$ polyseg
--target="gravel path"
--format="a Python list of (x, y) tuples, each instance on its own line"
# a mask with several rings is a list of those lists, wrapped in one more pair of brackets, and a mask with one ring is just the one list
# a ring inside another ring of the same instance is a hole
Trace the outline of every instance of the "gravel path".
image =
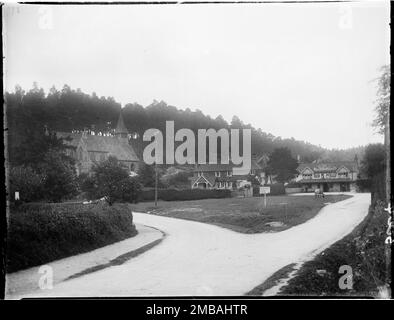
[(34, 291), (31, 296), (170, 296), (242, 295), (261, 283), (276, 271), (289, 264), (312, 259), (314, 255), (320, 252), (352, 231), (363, 219), (367, 214), (370, 201), (370, 194), (350, 194), (354, 197), (325, 206), (317, 216), (303, 224), (278, 233), (252, 234), (243, 234), (208, 224), (134, 212), (134, 222), (160, 229), (166, 233), (165, 239), (155, 247), (121, 265), (112, 267), (70, 280), (59, 283), (51, 290)]

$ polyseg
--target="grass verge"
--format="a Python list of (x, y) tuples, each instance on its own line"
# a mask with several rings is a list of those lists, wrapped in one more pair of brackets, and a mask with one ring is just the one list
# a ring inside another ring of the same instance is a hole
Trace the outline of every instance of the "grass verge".
[[(354, 231), (327, 249), (317, 256), (314, 260), (304, 263), (294, 278), (289, 281), (287, 285), (280, 290), (279, 295), (316, 296), (344, 296), (377, 297), (380, 287), (384, 285), (386, 277), (385, 244), (387, 216), (383, 211), (383, 207), (379, 205), (374, 208), (371, 208), (367, 216), (362, 223), (353, 230)], [(351, 267), (353, 276), (352, 282), (352, 289), (341, 289), (339, 286), (339, 278), (345, 274), (339, 274), (339, 268), (343, 265), (347, 265)]]
[(264, 206), (264, 200), (262, 197), (240, 198), (210, 199), (187, 201), (159, 201), (156, 208), (152, 202), (148, 202), (131, 205), (132, 210), (138, 212), (148, 212), (154, 214), (184, 219), (213, 224), (239, 232), (244, 233), (257, 233), (264, 232), (281, 231), (305, 222), (315, 216), (326, 204), (344, 200), (351, 197), (346, 195), (328, 195), (324, 198), (316, 198), (307, 195), (305, 196), (271, 196), (267, 198), (267, 207)]
[(294, 263), (286, 266), (282, 268), (276, 272), (265, 281), (261, 284), (257, 286), (245, 294), (247, 296), (262, 296), (263, 293), (267, 290), (275, 286), (279, 283), (279, 281), (285, 278), (287, 278), (290, 273), (295, 270), (296, 263)]

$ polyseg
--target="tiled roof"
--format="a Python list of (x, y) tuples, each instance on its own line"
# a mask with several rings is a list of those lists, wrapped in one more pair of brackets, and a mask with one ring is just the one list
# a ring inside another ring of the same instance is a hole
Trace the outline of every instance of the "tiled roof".
[(67, 139), (64, 141), (66, 145), (69, 145), (76, 148), (81, 140), (85, 143), (88, 151), (101, 152), (108, 153), (114, 156), (119, 160), (124, 161), (139, 161), (139, 160), (132, 146), (123, 140), (117, 137), (112, 136), (108, 136), (88, 135), (84, 136), (80, 133), (75, 133), (57, 132), (58, 137), (66, 138), (70, 137), (71, 139), (69, 142)]
[[(201, 164), (197, 166), (198, 167), (194, 169), (195, 172), (199, 171), (206, 172), (228, 171), (232, 171), (233, 168), (238, 168), (242, 167), (239, 165), (235, 165), (232, 163), (228, 163), (230, 164)], [(260, 170), (262, 169), (260, 165), (254, 160), (252, 160), (251, 163), (251, 169), (254, 170)]]
[(330, 162), (310, 163), (302, 163), (298, 166), (297, 170), (301, 173), (304, 169), (309, 168), (315, 172), (318, 173), (326, 173), (335, 172), (341, 168), (343, 166), (347, 168), (351, 171), (353, 172), (357, 172), (358, 170), (357, 166), (358, 167), (356, 162), (352, 161), (338, 161), (334, 162)]
[(303, 179), (296, 182), (299, 183), (304, 183), (302, 184), (311, 183), (333, 183), (338, 182), (336, 183), (345, 182), (354, 182), (356, 181), (349, 178), (333, 178), (331, 179)]
[(191, 180), (192, 185), (194, 184), (201, 179), (202, 181), (206, 181), (205, 180), (209, 182), (212, 186), (215, 184), (215, 177), (210, 175), (201, 175), (203, 176), (198, 176), (194, 177), (192, 181)]
[(201, 164), (197, 166), (194, 171), (210, 172), (221, 171), (231, 171), (234, 166), (233, 164)]
[(230, 176), (216, 177), (216, 181), (223, 182), (235, 182), (239, 180), (248, 180), (249, 177), (250, 179), (250, 175), (232, 175), (234, 176)]
[(80, 138), (82, 137), (82, 133), (76, 133), (60, 132), (56, 132), (57, 139), (58, 138), (63, 138), (63, 143), (68, 146), (77, 148), (76, 147), (78, 146)]
[(123, 117), (122, 116), (122, 112), (120, 112), (116, 129), (115, 130), (115, 134), (128, 134), (128, 131), (124, 123)]

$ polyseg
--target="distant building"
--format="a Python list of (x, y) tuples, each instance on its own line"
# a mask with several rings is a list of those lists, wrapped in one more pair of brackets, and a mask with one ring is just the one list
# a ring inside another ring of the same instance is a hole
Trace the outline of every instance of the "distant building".
[(251, 169), (247, 172), (241, 172), (240, 167), (233, 164), (209, 164), (197, 165), (194, 170), (194, 174), (190, 184), (192, 189), (198, 188), (203, 189), (226, 189), (235, 190), (250, 184), (250, 178), (254, 176), (260, 183), (263, 181), (263, 170), (260, 165), (258, 165), (256, 161), (252, 160)]
[(123, 121), (122, 113), (120, 113), (116, 129), (112, 134), (106, 134), (99, 132), (94, 132), (90, 130), (85, 130), (81, 132), (57, 132), (56, 134), (58, 138), (63, 138), (66, 146), (66, 153), (76, 160), (76, 167), (77, 175), (84, 173), (90, 174), (94, 164), (106, 160), (110, 156), (114, 156), (127, 167), (130, 172), (134, 172), (137, 171), (139, 164), (139, 160), (135, 151), (130, 143), (131, 137)]
[(310, 163), (301, 163), (297, 169), (298, 175), (295, 180), (299, 184), (301, 184), (305, 192), (311, 192), (317, 189), (321, 189), (325, 192), (335, 192), (356, 191), (357, 187), (356, 183), (358, 179), (359, 169), (358, 162), (355, 158), (355, 161), (320, 162)]

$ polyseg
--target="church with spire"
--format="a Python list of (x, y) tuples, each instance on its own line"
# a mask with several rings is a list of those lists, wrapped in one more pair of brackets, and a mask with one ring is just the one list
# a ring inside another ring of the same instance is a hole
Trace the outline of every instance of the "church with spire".
[(130, 174), (137, 172), (140, 161), (132, 145), (131, 135), (125, 125), (121, 110), (120, 112), (116, 128), (111, 134), (107, 133), (95, 132), (92, 130), (84, 130), (80, 132), (75, 131), (71, 132), (57, 132), (56, 134), (58, 138), (63, 138), (64, 143), (66, 146), (66, 153), (70, 156), (75, 159), (77, 176), (83, 173), (90, 174), (92, 171), (93, 165), (107, 159), (111, 156), (116, 157), (130, 172)]

